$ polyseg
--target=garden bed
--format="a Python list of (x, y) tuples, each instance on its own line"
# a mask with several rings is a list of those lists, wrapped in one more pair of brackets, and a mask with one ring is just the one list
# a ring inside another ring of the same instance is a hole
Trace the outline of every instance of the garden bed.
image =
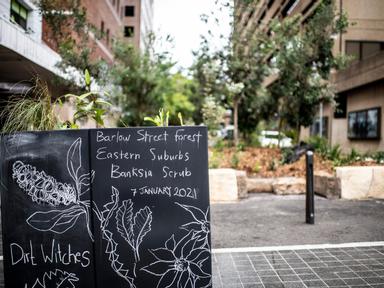
[[(210, 149), (210, 156), (209, 158), (210, 168), (232, 168), (246, 171), (248, 176), (272, 178), (279, 177), (305, 177), (305, 156), (302, 156), (297, 162), (290, 164), (282, 164), (282, 158), (283, 156), (280, 149), (276, 148), (263, 148), (247, 147), (240, 151), (233, 147), (229, 148), (215, 149)], [(335, 174), (334, 163), (321, 157), (318, 153), (315, 153), (314, 164), (315, 172), (319, 171), (323, 171), (331, 174)], [(356, 161), (352, 163), (349, 163), (348, 166), (375, 166), (380, 165), (384, 166), (384, 164), (379, 164), (374, 161)]]

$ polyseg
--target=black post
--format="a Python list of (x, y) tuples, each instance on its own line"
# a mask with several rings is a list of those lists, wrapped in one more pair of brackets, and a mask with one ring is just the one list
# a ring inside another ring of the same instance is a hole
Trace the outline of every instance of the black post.
[(314, 191), (313, 170), (313, 151), (307, 151), (306, 154), (306, 223), (309, 224), (314, 224)]

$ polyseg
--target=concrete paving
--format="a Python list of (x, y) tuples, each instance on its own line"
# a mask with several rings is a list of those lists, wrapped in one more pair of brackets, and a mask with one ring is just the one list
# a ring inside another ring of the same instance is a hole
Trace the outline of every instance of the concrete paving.
[(307, 244), (336, 243), (342, 243), (376, 241), (384, 241), (384, 200), (366, 200), (356, 201), (335, 199), (331, 200), (316, 196), (315, 203), (315, 225), (305, 224), (305, 195), (287, 196), (279, 196), (272, 194), (255, 194), (249, 198), (235, 203), (227, 204), (213, 204), (211, 208), (212, 236), (212, 248), (248, 247)]

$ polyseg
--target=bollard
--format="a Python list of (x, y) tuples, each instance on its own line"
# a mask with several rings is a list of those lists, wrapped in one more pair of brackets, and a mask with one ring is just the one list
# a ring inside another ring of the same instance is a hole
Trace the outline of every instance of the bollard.
[(313, 166), (314, 162), (313, 155), (313, 151), (307, 151), (306, 154), (306, 223), (309, 224), (314, 224), (315, 220), (314, 209), (314, 193)]

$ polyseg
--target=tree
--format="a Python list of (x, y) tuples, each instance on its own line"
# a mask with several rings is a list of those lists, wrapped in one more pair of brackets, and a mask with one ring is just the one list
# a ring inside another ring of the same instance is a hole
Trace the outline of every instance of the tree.
[[(81, 5), (81, 0), (39, 0), (37, 4), (47, 26), (45, 33), (48, 33), (45, 37), (49, 46), (58, 51), (62, 59), (58, 66), (66, 75), (66, 79), (58, 78), (57, 80), (71, 87), (71, 90), (78, 89), (80, 75), (87, 69), (94, 78), (101, 82), (105, 76), (107, 68), (107, 64), (104, 60), (100, 60), (93, 56), (96, 44), (90, 36), (91, 35), (101, 39), (104, 35), (87, 20), (87, 13), (85, 7)], [(77, 69), (78, 75), (74, 73)], [(83, 84), (85, 88), (85, 83), (81, 83)]]
[(289, 125), (297, 130), (299, 136), (300, 126), (307, 126), (311, 125), (316, 114), (316, 109), (321, 102), (328, 103), (333, 101), (334, 93), (329, 80), (331, 70), (340, 68), (345, 62), (345, 57), (341, 56), (336, 56), (332, 55), (333, 41), (332, 35), (336, 33), (340, 33), (344, 32), (348, 24), (344, 15), (340, 15), (336, 18), (333, 2), (329, 0), (324, 0), (317, 8), (313, 16), (304, 27), (300, 27), (299, 18), (293, 18), (290, 27), (291, 31), (297, 31), (290, 37), (280, 42), (275, 58), (279, 76), (278, 80), (269, 87), (272, 96), (278, 104), (276, 108), (280, 118), (280, 124), (283, 120)]

